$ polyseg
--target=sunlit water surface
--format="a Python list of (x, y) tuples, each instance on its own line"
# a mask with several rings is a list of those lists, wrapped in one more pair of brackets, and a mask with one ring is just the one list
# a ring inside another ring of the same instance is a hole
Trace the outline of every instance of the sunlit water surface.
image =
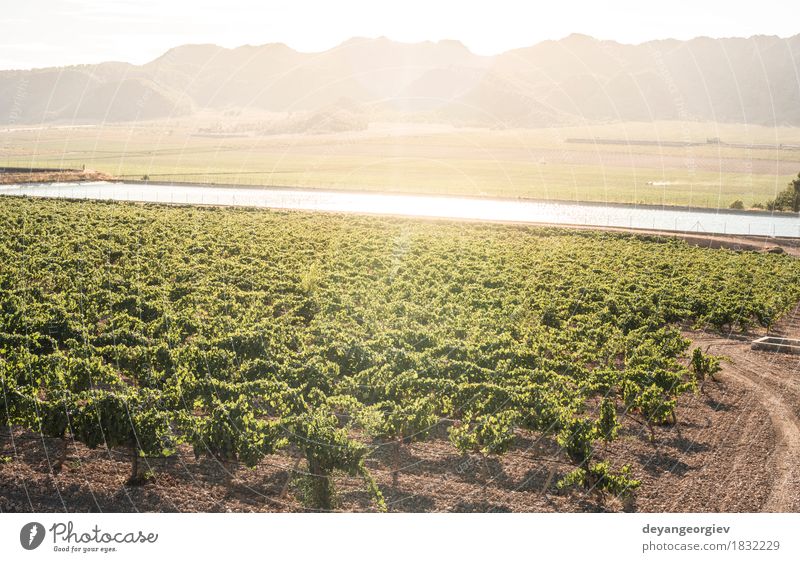
[(73, 183), (31, 184), (0, 186), (0, 195), (21, 195), (41, 197), (209, 205), (241, 206), (286, 209), (477, 220), (636, 228), (684, 232), (773, 236), (800, 238), (800, 217), (783, 214), (749, 213), (709, 210), (686, 210), (628, 205), (613, 205), (531, 201), (522, 200), (326, 191), (318, 190), (227, 187), (90, 182)]

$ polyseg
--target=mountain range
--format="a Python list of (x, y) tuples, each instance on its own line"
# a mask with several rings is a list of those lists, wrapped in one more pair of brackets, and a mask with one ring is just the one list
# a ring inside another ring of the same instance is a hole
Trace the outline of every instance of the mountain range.
[(491, 127), (532, 127), (601, 121), (694, 120), (772, 125), (800, 126), (800, 34), (790, 38), (767, 36), (717, 39), (702, 37), (686, 41), (660, 40), (630, 46), (577, 34), (488, 57), (474, 54), (458, 41), (402, 43), (383, 38), (353, 38), (332, 49), (318, 53), (300, 53), (281, 43), (229, 49), (213, 45), (187, 45), (174, 48), (143, 66), (111, 61), (101, 64), (0, 72), (0, 123), (87, 122), (113, 122), (189, 116), (203, 110), (246, 109), (273, 112), (311, 112), (340, 105), (366, 111), (418, 114), (445, 122)]

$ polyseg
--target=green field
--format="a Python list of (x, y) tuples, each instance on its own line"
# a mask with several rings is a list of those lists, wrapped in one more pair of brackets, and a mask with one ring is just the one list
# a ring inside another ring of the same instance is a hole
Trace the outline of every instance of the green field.
[(639, 476), (617, 458), (600, 455), (595, 444), (616, 439), (622, 416), (636, 419), (646, 428), (675, 422), (677, 398), (696, 389), (714, 369), (716, 359), (695, 353), (690, 364), (680, 325), (694, 325), (725, 331), (770, 324), (800, 298), (800, 262), (788, 256), (696, 248), (679, 241), (606, 233), (251, 210), (58, 201), (3, 197), (0, 202), (0, 426), (21, 426), (42, 434), (132, 453), (131, 483), (143, 480), (139, 458), (170, 456), (187, 445), (198, 455), (255, 466), (277, 452), (304, 460), (306, 503), (317, 510), (335, 507), (334, 474), (361, 476), (378, 509), (385, 505), (365, 463), (377, 448), (427, 440), (435, 428), (445, 428), (454, 449), (484, 460), (518, 447), (518, 432), (525, 429), (560, 448), (557, 485), (623, 498), (635, 493)]
[(86, 167), (135, 180), (147, 176), (153, 181), (183, 181), (404, 192), (535, 198), (539, 199), (727, 207), (737, 199), (747, 207), (774, 198), (800, 170), (800, 150), (754, 150), (710, 144), (690, 147), (586, 145), (565, 142), (572, 137), (704, 142), (714, 136), (728, 143), (800, 144), (800, 129), (679, 122), (629, 123), (528, 130), (463, 129), (422, 124), (373, 124), (369, 131), (320, 135), (287, 135), (226, 138), (196, 136), (197, 126), (193, 122), (169, 121), (127, 125), (123, 124), (84, 128), (5, 131), (0, 163), (8, 165)]

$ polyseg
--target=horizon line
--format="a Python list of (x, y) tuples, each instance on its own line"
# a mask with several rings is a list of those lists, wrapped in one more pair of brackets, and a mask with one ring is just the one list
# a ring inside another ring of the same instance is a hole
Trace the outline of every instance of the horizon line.
[(427, 39), (418, 41), (409, 41), (394, 39), (386, 35), (370, 37), (364, 36), (353, 36), (343, 40), (328, 48), (320, 50), (299, 50), (283, 42), (267, 42), (259, 44), (246, 43), (232, 46), (211, 42), (192, 42), (180, 44), (170, 47), (154, 58), (140, 63), (113, 59), (105, 59), (92, 62), (78, 62), (59, 65), (0, 68), (0, 72), (18, 72), (110, 64), (128, 64), (134, 66), (144, 66), (156, 61), (176, 49), (188, 47), (213, 47), (230, 51), (247, 48), (258, 49), (271, 46), (283, 47), (301, 55), (319, 55), (338, 50), (355, 41), (366, 42), (382, 40), (397, 44), (410, 46), (428, 44), (456, 43), (474, 56), (488, 59), (498, 57), (515, 51), (533, 48), (546, 43), (557, 43), (576, 38), (588, 39), (600, 43), (611, 43), (625, 47), (637, 47), (653, 43), (670, 42), (685, 43), (705, 39), (718, 41), (729, 40), (750, 40), (764, 38), (770, 38), (786, 41), (800, 37), (800, 33), (785, 37), (774, 34), (756, 34), (748, 36), (725, 36), (715, 37), (701, 34), (684, 40), (671, 37), (656, 38), (638, 42), (624, 42), (613, 39), (601, 38), (579, 32), (573, 32), (557, 39), (544, 39), (530, 44), (508, 49), (491, 54), (481, 54), (476, 52), (458, 38)]

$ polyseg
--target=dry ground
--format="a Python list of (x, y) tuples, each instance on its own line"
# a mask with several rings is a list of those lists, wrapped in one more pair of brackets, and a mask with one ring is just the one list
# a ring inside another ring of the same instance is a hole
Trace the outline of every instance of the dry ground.
[(82, 171), (70, 171), (23, 173), (0, 173), (0, 185), (4, 185), (23, 183), (40, 183), (63, 182), (96, 181), (105, 181), (113, 179), (113, 177), (98, 171), (89, 169)]

